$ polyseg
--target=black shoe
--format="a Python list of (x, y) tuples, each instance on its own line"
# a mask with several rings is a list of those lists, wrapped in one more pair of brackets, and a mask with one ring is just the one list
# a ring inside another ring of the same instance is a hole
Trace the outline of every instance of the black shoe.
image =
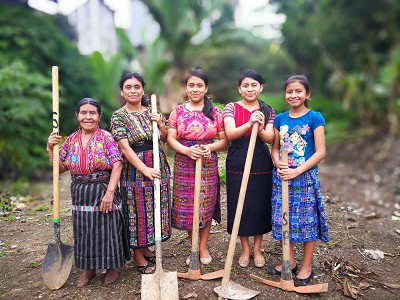
[(314, 274), (313, 270), (312, 269), (310, 274), (309, 277), (308, 277), (304, 279), (300, 279), (296, 277), (294, 279), (294, 285), (295, 287), (302, 286), (306, 286), (311, 280), (312, 278), (313, 280)]
[[(281, 275), (281, 272), (277, 270), (276, 270), (275, 266), (272, 266), (268, 268), (267, 273), (267, 274), (272, 275)], [(292, 270), (292, 274), (296, 273), (298, 269), (297, 264)]]

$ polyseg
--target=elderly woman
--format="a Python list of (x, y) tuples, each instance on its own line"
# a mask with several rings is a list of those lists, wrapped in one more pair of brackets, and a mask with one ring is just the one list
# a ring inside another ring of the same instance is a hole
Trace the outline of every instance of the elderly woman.
[[(77, 267), (84, 270), (77, 282), (78, 287), (85, 287), (96, 274), (96, 269), (106, 269), (104, 284), (110, 284), (118, 278), (117, 269), (123, 266), (130, 257), (128, 243), (125, 232), (118, 184), (122, 168), (122, 158), (117, 146), (110, 133), (100, 128), (99, 123), (102, 115), (100, 106), (94, 99), (84, 98), (77, 104), (76, 115), (79, 125), (79, 129), (68, 137), (60, 149), (60, 173), (69, 169), (72, 181), (71, 188), (75, 263)], [(53, 147), (60, 143), (61, 137), (53, 131), (48, 138), (47, 150), (50, 161), (53, 162)]]

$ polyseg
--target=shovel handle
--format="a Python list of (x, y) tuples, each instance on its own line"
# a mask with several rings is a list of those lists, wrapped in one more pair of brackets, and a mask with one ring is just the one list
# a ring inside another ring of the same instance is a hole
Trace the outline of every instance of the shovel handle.
[[(292, 280), (292, 276), (290, 258), (289, 235), (289, 193), (288, 180), (282, 180), (282, 269), (281, 278), (287, 281)], [(288, 163), (288, 149), (281, 149), (281, 159), (283, 163)]]
[[(155, 240), (157, 242), (161, 242), (162, 237), (161, 236), (161, 220), (160, 197), (160, 179), (156, 178), (154, 180), (154, 206)], [(153, 168), (159, 171), (160, 167), (159, 149), (158, 136), (158, 129), (157, 122), (153, 120)], [(157, 113), (156, 95), (152, 93), (151, 98), (151, 103), (152, 113)]]
[(199, 223), (200, 201), (201, 179), (202, 159), (201, 157), (196, 160), (195, 167), (195, 180), (194, 197), (193, 212), (192, 235), (192, 243), (191, 247), (192, 253), (194, 252), (198, 253), (199, 231)]
[[(60, 213), (59, 190), (59, 146), (55, 145), (53, 148), (53, 223), (60, 223)], [(53, 117), (53, 132), (59, 133), (59, 94), (58, 71), (58, 67), (53, 65), (52, 70), (52, 95)]]
[(236, 210), (233, 226), (230, 242), (229, 244), (227, 256), (224, 270), (224, 274), (221, 285), (222, 290), (226, 290), (228, 286), (230, 278), (230, 274), (232, 266), (233, 259), (239, 228), (243, 209), (247, 187), (251, 168), (256, 140), (258, 131), (259, 123), (255, 122), (252, 128), (252, 130), (249, 144), (245, 163), (241, 185)]

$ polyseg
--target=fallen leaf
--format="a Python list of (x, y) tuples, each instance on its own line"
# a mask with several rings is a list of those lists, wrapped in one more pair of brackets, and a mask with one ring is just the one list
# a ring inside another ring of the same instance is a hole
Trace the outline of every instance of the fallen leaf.
[(182, 297), (182, 299), (196, 298), (199, 296), (197, 294), (193, 292), (194, 293), (190, 293)]
[(360, 283), (357, 287), (358, 290), (363, 290), (368, 288), (372, 285), (367, 282), (364, 281)]
[(400, 289), (400, 284), (393, 284), (384, 282), (380, 282), (381, 284), (387, 287), (395, 289)]
[(344, 279), (343, 284), (343, 291), (345, 296), (350, 297), (356, 300), (358, 291), (350, 286), (350, 285), (347, 279)]

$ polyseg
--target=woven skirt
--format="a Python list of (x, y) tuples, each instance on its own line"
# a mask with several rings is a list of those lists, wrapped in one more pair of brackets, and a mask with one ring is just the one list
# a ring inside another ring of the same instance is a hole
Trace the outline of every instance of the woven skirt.
[(88, 175), (77, 175), (71, 174), (72, 181), (71, 186), (74, 247), (75, 265), (81, 269), (113, 269), (123, 267), (126, 261), (130, 259), (130, 255), (127, 237), (121, 207), (121, 198), (118, 189), (115, 192), (113, 202), (113, 211), (106, 213), (102, 213), (99, 209), (102, 200), (106, 192), (110, 176), (110, 172), (98, 172)]
[[(194, 188), (195, 186), (195, 167), (196, 161), (185, 155), (176, 153), (174, 163), (172, 218), (172, 226), (177, 229), (183, 230), (192, 231), (193, 221)], [(201, 182), (200, 195), (199, 229), (204, 228), (211, 224), (213, 218), (218, 224), (221, 220), (220, 193), (220, 182), (218, 168), (218, 158), (217, 153), (213, 152), (210, 158), (202, 158)], [(208, 144), (213, 141), (208, 140), (203, 140), (193, 141), (180, 139), (180, 143), (186, 146)]]
[[(293, 242), (300, 242), (313, 241), (319, 239), (325, 242), (329, 241), (327, 218), (324, 207), (323, 198), (320, 189), (320, 183), (318, 177), (318, 170), (314, 169), (300, 175), (294, 179), (289, 181), (289, 240)], [(273, 220), (273, 239), (282, 240), (282, 182), (275, 169), (273, 175), (273, 194), (272, 198)]]
[[(120, 185), (123, 202), (123, 209), (128, 230), (129, 243), (131, 249), (140, 248), (145, 248), (155, 244), (154, 203), (154, 181), (147, 178), (144, 174), (140, 172), (125, 159), (123, 165), (123, 170), (121, 176), (121, 185)], [(160, 188), (161, 232), (162, 241), (168, 240), (171, 235), (171, 224), (170, 185), (170, 169), (164, 151), (160, 149), (160, 169), (161, 173)], [(153, 150), (141, 151), (136, 152), (137, 155), (146, 166), (153, 167)]]
[[(257, 138), (246, 192), (241, 220), (238, 235), (241, 236), (248, 236), (261, 235), (271, 231), (271, 204), (272, 182), (272, 173), (273, 165), (267, 145), (259, 138)], [(233, 141), (228, 149), (228, 153), (226, 161), (227, 215), (227, 232), (231, 235), (243, 176), (244, 167), (248, 149), (249, 139), (244, 137), (237, 140)]]

